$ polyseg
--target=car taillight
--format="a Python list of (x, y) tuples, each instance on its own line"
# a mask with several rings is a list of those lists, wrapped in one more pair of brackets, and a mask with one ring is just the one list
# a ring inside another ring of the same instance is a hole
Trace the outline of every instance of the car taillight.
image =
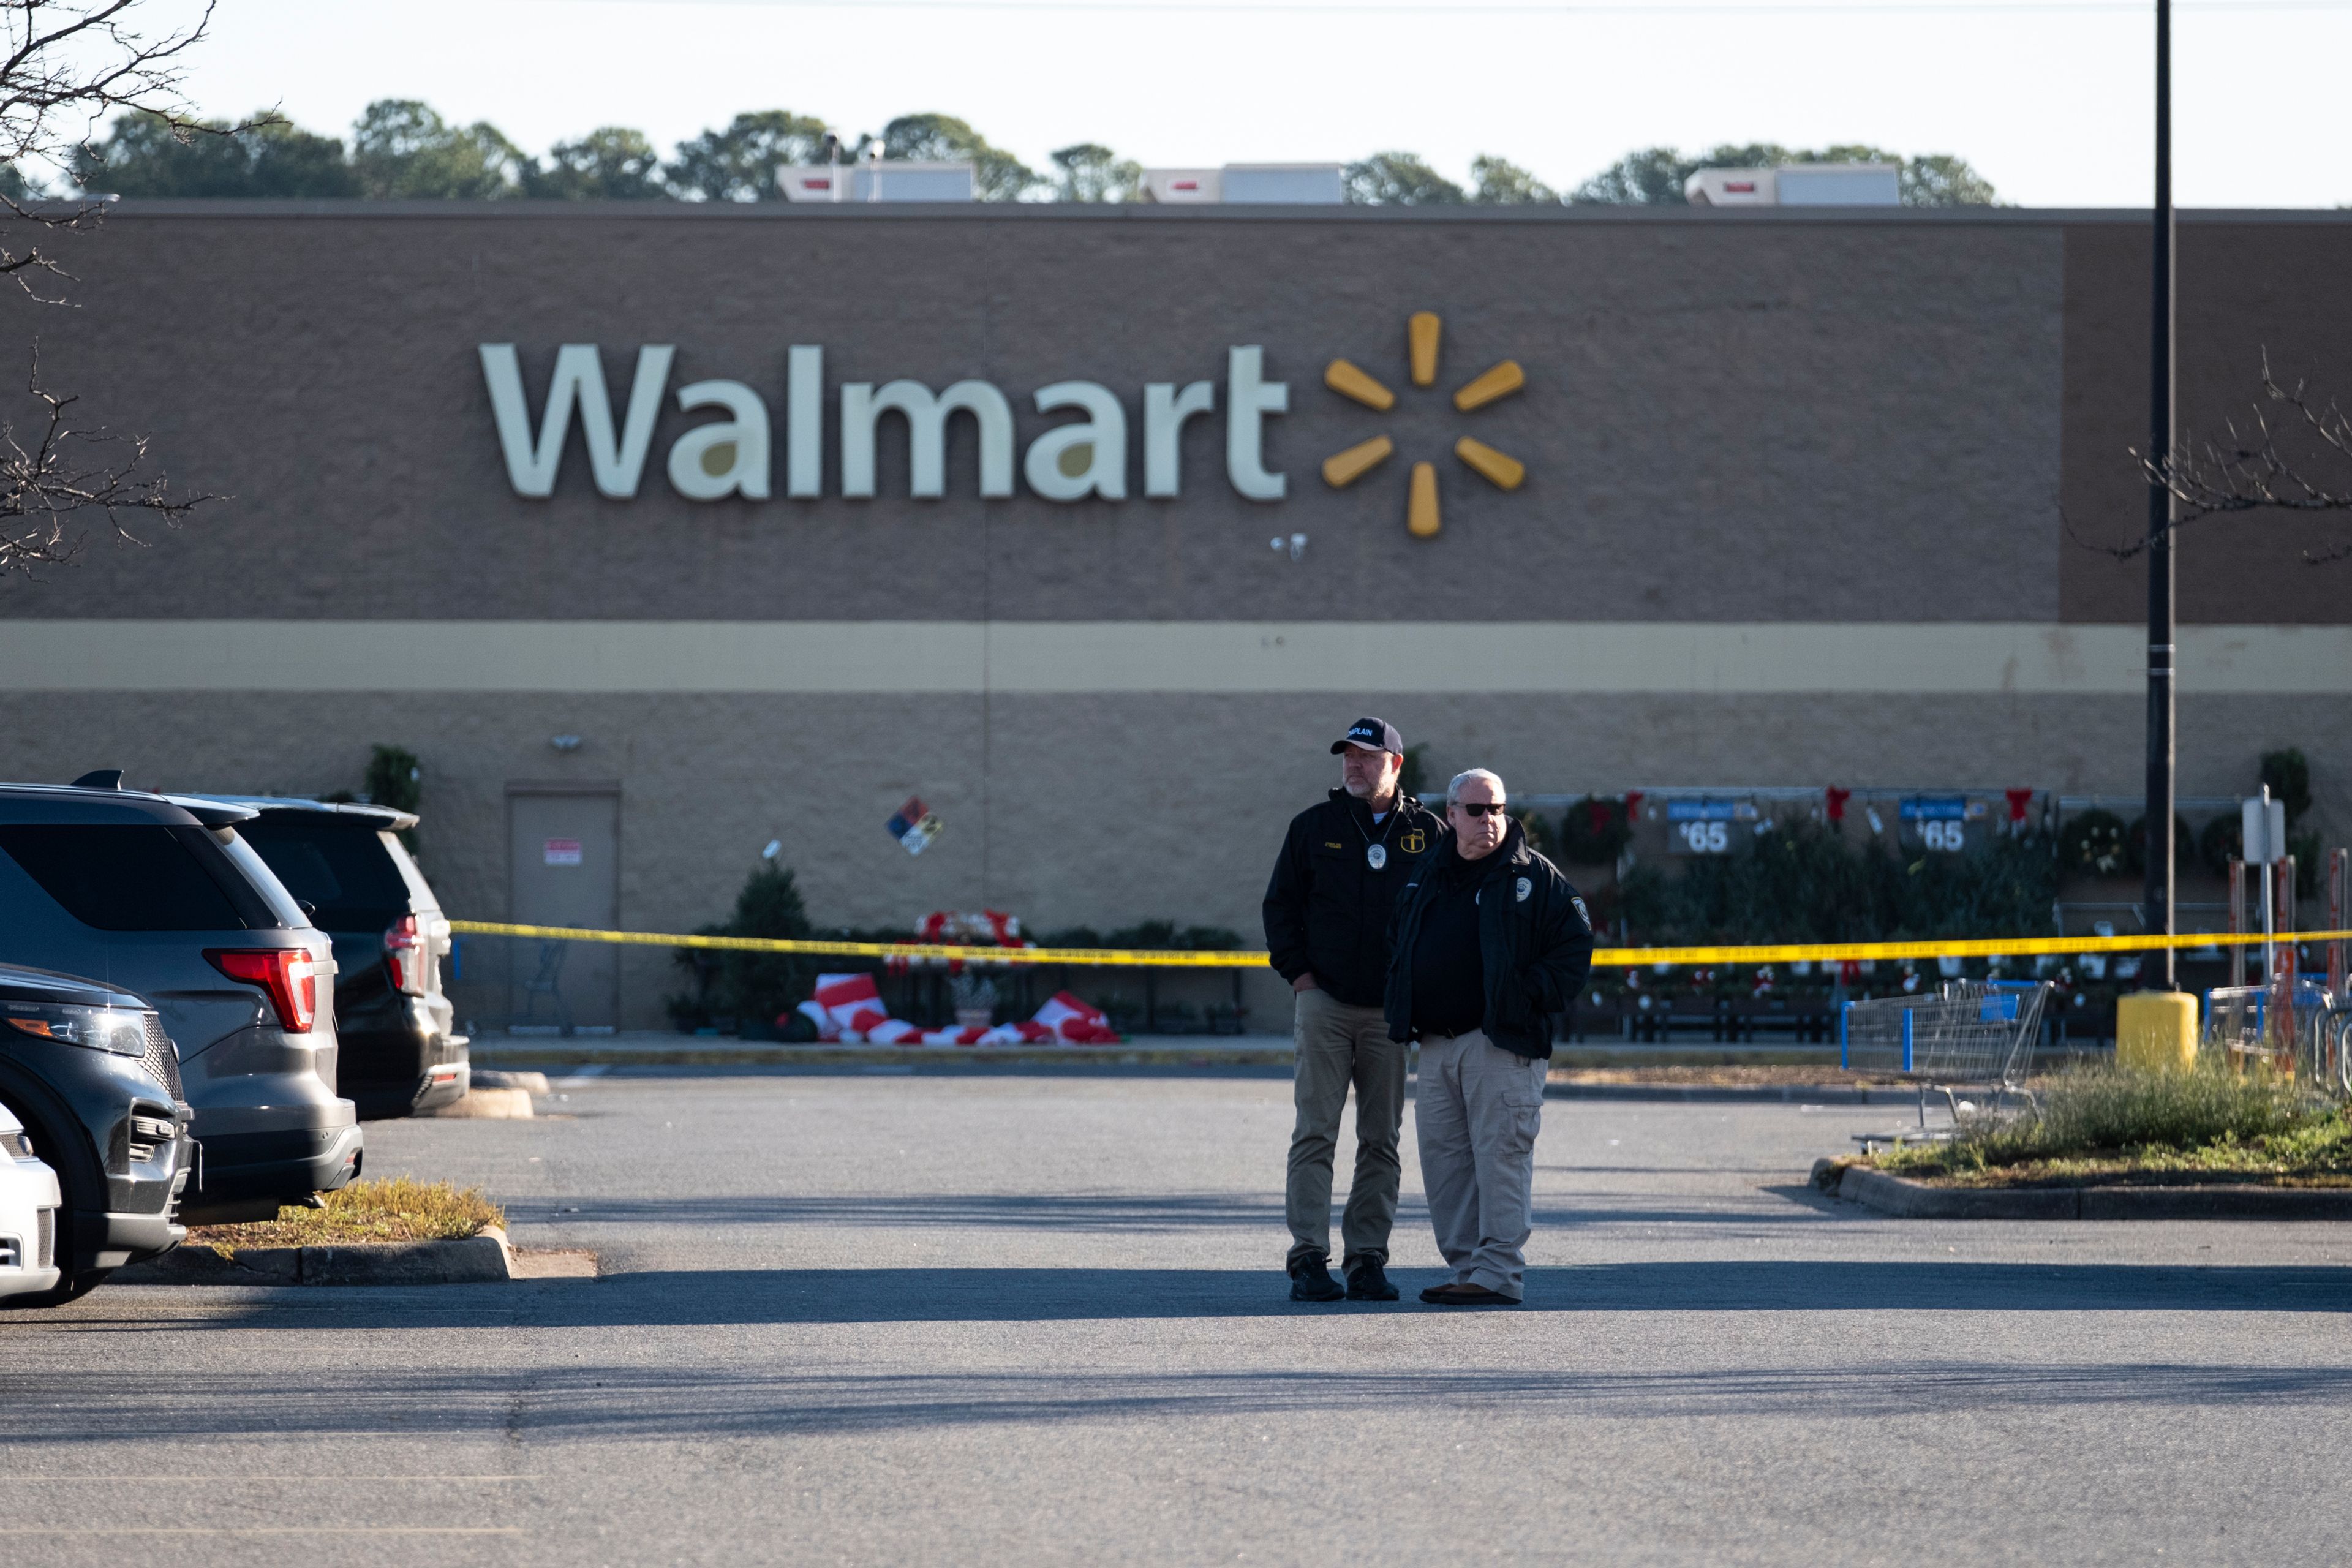
[(229, 977), (264, 986), (282, 1025), (290, 1033), (307, 1033), (312, 1028), (317, 1009), (316, 969), (310, 952), (300, 949), (269, 949), (262, 950), (210, 950), (205, 956)]
[(425, 975), (429, 949), (415, 914), (404, 915), (385, 931), (383, 940), (386, 964), (394, 987), (404, 994), (419, 995), (425, 994)]

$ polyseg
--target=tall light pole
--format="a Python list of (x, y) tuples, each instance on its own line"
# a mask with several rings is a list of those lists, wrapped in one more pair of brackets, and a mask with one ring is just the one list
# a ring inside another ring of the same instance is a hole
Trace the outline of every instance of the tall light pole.
[[(2146, 832), (2144, 925), (2149, 932), (2169, 936), (2175, 932), (2175, 570), (2172, 497), (2168, 484), (2148, 487)], [(2169, 0), (2156, 0), (2156, 149), (2151, 316), (2150, 459), (2168, 464), (2175, 433), (2175, 227), (2171, 180), (2171, 37)], [(2162, 950), (2159, 973), (2164, 991), (2175, 988), (2175, 954), (2169, 947)]]

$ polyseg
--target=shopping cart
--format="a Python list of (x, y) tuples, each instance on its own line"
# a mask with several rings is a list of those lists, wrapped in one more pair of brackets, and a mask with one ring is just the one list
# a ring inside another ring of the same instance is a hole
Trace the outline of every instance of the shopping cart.
[(2352, 1096), (2352, 1003), (2313, 982), (2281, 983), (2269, 986), (2221, 987), (2207, 991), (2200, 1051), (2209, 1058), (2239, 1072), (2257, 1068), (2307, 1082), (2338, 1100)]
[(1895, 1072), (1916, 1082), (1919, 1093), (1917, 1133), (1855, 1135), (1866, 1145), (1948, 1137), (1948, 1131), (1927, 1131), (1926, 1109), (1930, 1092), (1943, 1094), (1957, 1123), (1961, 1111), (1960, 1089), (1972, 1089), (1990, 1093), (1994, 1111), (2011, 1094), (2030, 1100), (2025, 1088), (2051, 984), (2047, 982), (1960, 981), (1947, 982), (1933, 994), (1898, 996), (1845, 1003), (1840, 1019), (1841, 1065), (1850, 1070)]

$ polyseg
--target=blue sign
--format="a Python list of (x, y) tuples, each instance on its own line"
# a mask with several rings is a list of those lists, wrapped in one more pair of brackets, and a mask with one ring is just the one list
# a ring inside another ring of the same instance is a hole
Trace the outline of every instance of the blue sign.
[(1743, 802), (1677, 799), (1667, 801), (1667, 817), (1671, 822), (1745, 820), (1756, 816), (1756, 811), (1752, 804)]
[(1967, 815), (1967, 804), (1965, 796), (1906, 797), (1900, 804), (1900, 816), (1906, 821), (1965, 821)]

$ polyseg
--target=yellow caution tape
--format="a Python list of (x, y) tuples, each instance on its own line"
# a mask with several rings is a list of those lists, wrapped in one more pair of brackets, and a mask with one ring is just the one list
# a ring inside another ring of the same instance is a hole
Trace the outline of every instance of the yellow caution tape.
[[(652, 946), (829, 956), (995, 963), (1228, 969), (1255, 969), (1267, 965), (1267, 952), (942, 945), (635, 932), (453, 920), (449, 929), (458, 933)], [(1591, 960), (1596, 967), (1746, 965), (1785, 963), (2087, 954), (2261, 944), (2262, 933), (2200, 934), (1942, 940), (1914, 942), (1597, 949)], [(2279, 933), (2273, 941), (2287, 943), (2352, 940), (2352, 930)]]

